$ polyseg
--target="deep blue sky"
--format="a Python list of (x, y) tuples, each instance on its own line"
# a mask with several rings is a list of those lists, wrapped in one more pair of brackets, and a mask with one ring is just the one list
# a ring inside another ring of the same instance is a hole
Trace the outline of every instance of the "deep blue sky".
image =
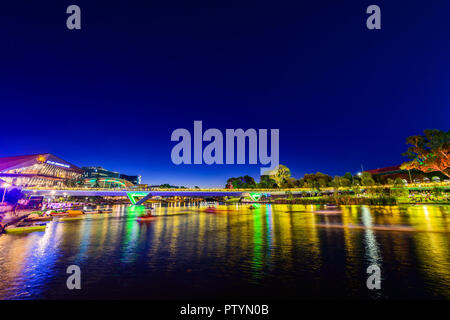
[[(227, 177), (248, 174), (258, 178), (260, 165), (189, 165), (174, 166), (170, 158), (172, 130), (182, 127), (192, 130), (194, 120), (202, 120), (204, 128), (280, 128), (280, 162), (288, 166), (295, 177), (319, 171), (333, 175), (360, 171), (361, 162), (365, 169), (394, 165), (404, 160), (400, 154), (406, 150), (405, 138), (428, 128), (449, 129), (450, 109), (450, 42), (449, 1), (223, 1), (53, 1), (18, 1), (0, 5), (1, 64), (0, 75), (0, 97), (1, 119), (0, 156), (50, 152), (79, 166), (96, 165), (129, 174), (142, 174), (144, 182), (152, 184), (164, 183), (207, 186), (223, 186)], [(382, 14), (382, 30), (369, 31), (365, 25), (366, 9), (369, 4), (379, 4)], [(66, 30), (66, 7), (71, 4), (80, 5), (82, 12), (82, 31)]]

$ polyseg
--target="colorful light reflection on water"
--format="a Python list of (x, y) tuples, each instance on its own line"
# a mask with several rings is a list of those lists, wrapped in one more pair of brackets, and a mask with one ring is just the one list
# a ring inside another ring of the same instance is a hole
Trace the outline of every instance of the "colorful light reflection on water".
[[(342, 208), (342, 215), (319, 215), (312, 212), (316, 206), (286, 205), (255, 205), (252, 211), (245, 205), (221, 206), (217, 213), (208, 213), (198, 207), (180, 203), (156, 208), (157, 220), (139, 224), (135, 218), (143, 213), (143, 207), (116, 206), (110, 215), (87, 215), (82, 220), (62, 222), (57, 219), (48, 224), (46, 231), (20, 235), (0, 235), (0, 297), (8, 299), (133, 298), (278, 298), (368, 298), (373, 299), (406, 298), (450, 298), (450, 208), (446, 206), (350, 206)], [(366, 268), (372, 264), (380, 265), (382, 272), (382, 290), (372, 292), (366, 288)], [(66, 268), (73, 263), (79, 265), (82, 271), (82, 290), (66, 290)], [(367, 227), (361, 229), (327, 227), (336, 225), (343, 226), (357, 225)], [(398, 230), (397, 226), (408, 226), (418, 231)], [(391, 226), (385, 230), (373, 230), (373, 226)]]

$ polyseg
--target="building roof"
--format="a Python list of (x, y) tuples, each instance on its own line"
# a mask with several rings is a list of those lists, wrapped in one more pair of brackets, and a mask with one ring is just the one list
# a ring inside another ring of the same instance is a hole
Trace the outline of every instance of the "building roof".
[(384, 174), (392, 172), (402, 171), (402, 168), (401, 170), (400, 165), (395, 165), (397, 166), (393, 166), (369, 170), (365, 171), (372, 174)]
[(83, 170), (76, 166), (50, 153), (40, 154), (27, 155), (8, 157), (4, 157), (0, 158), (0, 172), (11, 170), (18, 168), (24, 167), (31, 166), (35, 164), (45, 162), (49, 164), (62, 167), (68, 170), (73, 171), (80, 173), (83, 173)]

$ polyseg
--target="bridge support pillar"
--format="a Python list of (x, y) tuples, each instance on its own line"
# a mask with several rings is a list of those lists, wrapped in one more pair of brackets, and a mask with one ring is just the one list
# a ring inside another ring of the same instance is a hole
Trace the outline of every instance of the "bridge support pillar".
[(141, 205), (146, 201), (152, 197), (152, 194), (150, 193), (148, 194), (141, 199), (134, 204), (136, 205)]

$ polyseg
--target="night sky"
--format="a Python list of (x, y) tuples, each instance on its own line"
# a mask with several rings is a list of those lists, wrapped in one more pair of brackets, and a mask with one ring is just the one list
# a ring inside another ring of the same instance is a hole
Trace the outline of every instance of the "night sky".
[[(166, 183), (190, 186), (223, 186), (228, 177), (249, 174), (259, 180), (259, 165), (173, 165), (169, 154), (175, 143), (170, 141), (171, 132), (179, 127), (193, 131), (193, 120), (202, 120), (204, 129), (280, 128), (280, 162), (290, 168), (294, 178), (318, 171), (335, 175), (369, 169), (399, 164), (406, 159), (400, 155), (406, 150), (405, 138), (428, 129), (448, 130), (450, 115), (450, 1), (213, 1), (37, 1), (2, 1), (0, 8), (1, 61), (0, 78), (0, 97), (1, 119), (0, 156), (9, 156), (50, 152), (78, 166), (94, 165), (129, 174), (141, 174), (144, 183), (155, 184)], [(366, 7), (372, 4), (381, 6), (382, 30), (367, 30), (366, 25)], [(81, 6), (82, 30), (66, 29), (66, 7), (72, 4)]]

